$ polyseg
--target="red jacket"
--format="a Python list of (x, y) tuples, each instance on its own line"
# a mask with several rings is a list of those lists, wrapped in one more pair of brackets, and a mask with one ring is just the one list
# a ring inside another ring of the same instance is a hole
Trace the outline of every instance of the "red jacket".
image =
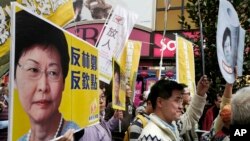
[(202, 124), (202, 130), (210, 131), (212, 124), (217, 115), (218, 115), (219, 110), (215, 105), (213, 106), (207, 110), (205, 117)]

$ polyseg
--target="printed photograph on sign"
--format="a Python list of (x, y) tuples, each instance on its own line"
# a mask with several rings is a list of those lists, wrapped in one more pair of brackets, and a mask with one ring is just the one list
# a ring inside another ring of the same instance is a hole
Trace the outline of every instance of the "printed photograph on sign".
[(105, 19), (107, 18), (109, 13), (112, 8), (112, 5), (108, 3), (104, 0), (74, 0), (73, 3), (75, 14), (75, 20), (77, 21), (89, 19)]
[(90, 22), (97, 21), (106, 20), (111, 10), (114, 9), (117, 5), (121, 5), (129, 11), (133, 11), (139, 15), (139, 18), (136, 24), (150, 29), (154, 29), (154, 21), (155, 15), (156, 1), (154, 0), (135, 0), (137, 1), (131, 0), (73, 0), (73, 4), (75, 15), (75, 21), (92, 21)]
[(46, 20), (30, 13), (22, 6), (18, 4), (14, 4), (12, 8), (13, 12), (13, 16), (12, 23), (14, 23), (12, 36), (11, 65), (10, 95), (12, 100), (10, 118), (11, 116), (9, 139), (12, 140), (40, 140), (38, 139), (49, 140), (54, 139), (63, 135), (70, 129), (77, 129), (91, 125), (99, 122), (99, 93), (99, 83), (97, 65), (97, 59), (98, 53), (96, 48)]
[(112, 93), (112, 105), (114, 106), (111, 106), (115, 109), (125, 110), (125, 95), (126, 85), (125, 78), (125, 74), (120, 65), (117, 61), (116, 62), (114, 58), (113, 60), (114, 61), (113, 64), (114, 64), (113, 67), (113, 83), (112, 90), (113, 88)]
[(233, 54), (234, 56), (233, 51), (232, 44), (231, 33), (230, 29), (227, 27), (226, 26), (224, 33), (223, 32), (222, 46), (225, 60), (222, 60), (222, 64), (223, 68), (226, 72), (231, 74), (232, 72), (233, 74), (233, 67), (232, 69), (233, 63)]
[(114, 65), (114, 69), (113, 82), (114, 86), (113, 84), (114, 88), (113, 87), (114, 91), (114, 105), (121, 106), (122, 106), (122, 104), (120, 98), (119, 91), (120, 93), (120, 87), (121, 83), (120, 85), (121, 75), (120, 67), (115, 61)]
[[(64, 33), (51, 25), (39, 19), (25, 11), (21, 11), (16, 14), (15, 59), (15, 85), (18, 92), (20, 103), (29, 118), (31, 126), (34, 129), (41, 124), (51, 129), (50, 131), (55, 133), (53, 137), (56, 137), (64, 134), (67, 128), (78, 128), (77, 124), (73, 122), (65, 120), (59, 110), (60, 103), (62, 98), (62, 93), (64, 89), (64, 84), (68, 71), (69, 62), (68, 45)], [(36, 134), (35, 130), (31, 130), (32, 128), (26, 134), (19, 139), (21, 140), (26, 138), (30, 139), (31, 135)], [(62, 133), (55, 132), (62, 127)], [(46, 139), (51, 138), (48, 131)], [(32, 38), (34, 40), (26, 40)]]

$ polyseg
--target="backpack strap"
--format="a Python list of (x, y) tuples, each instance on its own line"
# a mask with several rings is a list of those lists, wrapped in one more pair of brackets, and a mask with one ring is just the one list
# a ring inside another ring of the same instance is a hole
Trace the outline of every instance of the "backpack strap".
[[(141, 123), (143, 128), (147, 125), (148, 120), (143, 116), (144, 115), (138, 114), (135, 118), (133, 122), (135, 124), (138, 126), (141, 126)], [(130, 129), (131, 125), (130, 125), (125, 133), (125, 135), (123, 141), (129, 141), (130, 137), (129, 138)], [(138, 122), (138, 120), (141, 120), (141, 122)]]
[(143, 128), (146, 126), (148, 121), (147, 120), (143, 115), (139, 114), (135, 117), (141, 120), (142, 122)]

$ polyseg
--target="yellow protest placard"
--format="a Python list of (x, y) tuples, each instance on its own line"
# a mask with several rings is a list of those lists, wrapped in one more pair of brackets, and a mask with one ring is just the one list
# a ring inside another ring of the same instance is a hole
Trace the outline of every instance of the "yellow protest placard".
[[(13, 8), (15, 13), (12, 22), (15, 23), (12, 30), (13, 32), (12, 37), (13, 41), (12, 50), (11, 66), (10, 95), (12, 95), (12, 101), (10, 117), (10, 140), (26, 139), (33, 135), (37, 135), (42, 132), (45, 140), (49, 140), (62, 135), (70, 128), (78, 129), (99, 122), (99, 94), (98, 62), (98, 53), (97, 49), (88, 43), (78, 38), (50, 22), (27, 11), (17, 9), (26, 9), (19, 5)], [(39, 133), (35, 131), (39, 129)]]

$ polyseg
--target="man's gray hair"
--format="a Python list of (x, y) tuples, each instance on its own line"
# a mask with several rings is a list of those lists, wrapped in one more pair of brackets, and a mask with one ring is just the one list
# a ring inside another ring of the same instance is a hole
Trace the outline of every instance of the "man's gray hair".
[(237, 124), (241, 125), (246, 124), (250, 124), (250, 87), (245, 87), (243, 88), (238, 90), (234, 96), (233, 95), (232, 102), (232, 123), (233, 125)]

